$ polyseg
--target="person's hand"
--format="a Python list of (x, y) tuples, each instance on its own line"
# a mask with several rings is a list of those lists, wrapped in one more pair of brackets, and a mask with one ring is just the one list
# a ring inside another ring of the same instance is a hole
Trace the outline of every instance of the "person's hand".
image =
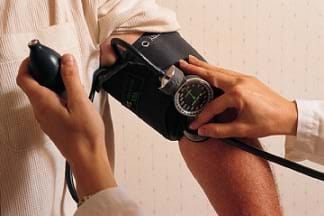
[(65, 55), (62, 57), (61, 74), (66, 90), (67, 99), (63, 100), (57, 94), (36, 82), (28, 72), (28, 59), (24, 60), (20, 67), (17, 78), (17, 83), (27, 95), (33, 108), (35, 116), (42, 129), (52, 140), (63, 155), (70, 163), (77, 180), (79, 196), (92, 193), (104, 188), (115, 185), (108, 159), (105, 144), (105, 133), (103, 121), (100, 115), (95, 109), (93, 105), (87, 97), (79, 79), (78, 70), (75, 61), (72, 55)]
[[(216, 138), (226, 138), (230, 137), (243, 138), (254, 138), (272, 135), (295, 135), (297, 128), (297, 108), (295, 102), (290, 101), (282, 97), (258, 80), (256, 78), (231, 71), (215, 67), (192, 56), (189, 59), (189, 64), (181, 59), (180, 64), (181, 68), (191, 74), (197, 75), (208, 81), (211, 85), (222, 89), (225, 93), (221, 96), (215, 99), (209, 103), (198, 117), (190, 126), (193, 129), (198, 129), (198, 135)], [(233, 121), (229, 123), (215, 123), (211, 122), (213, 117), (223, 112), (228, 108), (236, 108), (238, 112), (237, 118)]]
[(62, 57), (61, 73), (67, 93), (66, 103), (57, 95), (52, 91), (42, 86), (35, 81), (28, 72), (28, 60), (24, 61), (21, 66), (17, 78), (17, 83), (27, 95), (33, 108), (35, 116), (44, 132), (51, 138), (63, 155), (69, 161), (73, 161), (81, 155), (96, 154), (105, 150), (104, 139), (104, 125), (100, 115), (97, 112), (87, 97), (80, 81), (77, 69), (74, 62), (74, 58), (70, 55), (66, 55)]
[(111, 45), (111, 40), (114, 38), (119, 38), (126, 41), (131, 44), (132, 44), (139, 38), (140, 38), (143, 33), (139, 32), (132, 32), (128, 33), (115, 35), (113, 35), (109, 37), (100, 44), (100, 65), (103, 66), (110, 66), (114, 64), (116, 60), (116, 57)]

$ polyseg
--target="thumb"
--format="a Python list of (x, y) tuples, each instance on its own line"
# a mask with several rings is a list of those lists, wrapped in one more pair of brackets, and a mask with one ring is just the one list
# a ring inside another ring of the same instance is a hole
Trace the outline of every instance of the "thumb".
[(242, 123), (238, 122), (233, 122), (229, 123), (213, 123), (207, 124), (203, 126), (198, 129), (198, 135), (208, 137), (220, 139), (223, 138), (231, 138), (235, 137), (238, 138), (244, 137), (248, 137), (247, 130), (247, 126)]
[(61, 63), (61, 73), (62, 79), (64, 83), (68, 99), (68, 104), (69, 106), (73, 106), (73, 104), (77, 103), (86, 96), (80, 80), (77, 66), (74, 57), (70, 54), (66, 54), (62, 56)]

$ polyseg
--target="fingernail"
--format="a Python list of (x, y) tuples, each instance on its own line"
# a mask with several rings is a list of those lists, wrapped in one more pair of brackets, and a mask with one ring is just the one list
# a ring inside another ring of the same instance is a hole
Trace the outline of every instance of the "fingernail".
[(185, 66), (189, 64), (184, 60), (180, 59), (182, 60), (179, 60), (179, 64), (183, 66)]
[(189, 60), (195, 60), (198, 59), (194, 56), (193, 55), (189, 55)]
[(69, 66), (75, 65), (74, 64), (74, 57), (72, 55), (68, 54), (69, 55), (65, 55), (62, 60), (62, 64)]
[(206, 130), (203, 128), (199, 128), (198, 131), (198, 135), (201, 136), (206, 136)]
[(197, 126), (195, 122), (192, 122), (189, 127), (190, 129), (195, 130), (197, 129)]

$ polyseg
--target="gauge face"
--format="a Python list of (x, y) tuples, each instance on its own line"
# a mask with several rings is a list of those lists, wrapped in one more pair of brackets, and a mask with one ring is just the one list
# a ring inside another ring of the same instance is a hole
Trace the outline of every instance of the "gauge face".
[(186, 81), (178, 90), (175, 95), (175, 105), (177, 110), (182, 114), (189, 117), (194, 117), (198, 115), (207, 104), (208, 103), (213, 99), (213, 90), (209, 84), (209, 83), (202, 79), (198, 77), (193, 77), (186, 80)]

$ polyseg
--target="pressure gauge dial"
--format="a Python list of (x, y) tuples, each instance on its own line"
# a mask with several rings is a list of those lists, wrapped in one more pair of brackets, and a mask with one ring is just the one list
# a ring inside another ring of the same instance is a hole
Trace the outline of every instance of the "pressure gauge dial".
[(214, 96), (212, 87), (210, 86), (208, 82), (196, 76), (188, 76), (185, 81), (180, 87), (175, 94), (175, 106), (178, 111), (185, 116), (190, 117), (196, 117), (203, 109), (213, 98)]

